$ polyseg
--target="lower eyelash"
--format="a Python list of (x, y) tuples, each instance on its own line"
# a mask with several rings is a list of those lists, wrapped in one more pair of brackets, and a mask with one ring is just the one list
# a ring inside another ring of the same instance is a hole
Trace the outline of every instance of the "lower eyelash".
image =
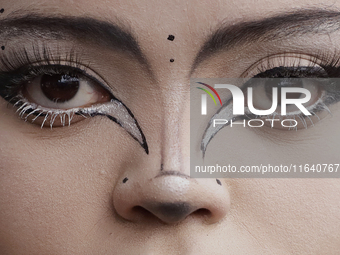
[(42, 129), (46, 122), (49, 121), (51, 130), (58, 116), (60, 119), (61, 126), (65, 126), (67, 120), (69, 127), (76, 114), (85, 118), (99, 116), (103, 116), (108, 118), (123, 127), (144, 149), (148, 155), (148, 146), (144, 135), (138, 123), (135, 119), (131, 111), (121, 102), (115, 99), (113, 99), (109, 102), (105, 104), (93, 105), (86, 108), (76, 108), (65, 110), (46, 108), (30, 102), (21, 95), (20, 94), (11, 100), (17, 101), (12, 105), (19, 108), (16, 111), (21, 119), (28, 121), (29, 116), (33, 115), (36, 116), (32, 119), (32, 123), (40, 117), (44, 117), (41, 126)]
[(19, 98), (13, 106), (14, 107), (19, 107), (16, 111), (21, 119), (28, 121), (28, 117), (32, 115), (36, 117), (32, 119), (31, 123), (33, 123), (40, 117), (45, 117), (41, 125), (41, 129), (49, 119), (51, 129), (53, 128), (53, 124), (59, 115), (62, 126), (66, 126), (66, 117), (68, 117), (68, 125), (70, 126), (75, 114), (79, 114), (86, 118), (86, 116), (80, 113), (80, 109), (76, 108), (75, 109), (63, 110), (45, 108), (38, 105), (30, 102), (20, 95), (16, 97)]
[[(318, 113), (325, 111), (332, 115), (331, 111), (325, 102), (329, 101), (329, 105), (335, 103), (339, 101), (338, 97), (327, 91), (325, 91), (320, 97), (313, 105), (306, 108), (308, 111), (320, 121), (321, 120), (319, 116), (318, 117)], [(292, 119), (296, 120), (297, 118), (300, 119), (305, 129), (309, 128), (306, 122), (307, 117), (310, 122), (311, 126), (314, 126), (314, 123), (310, 116), (305, 116), (305, 115), (299, 111), (288, 113), (287, 114), (284, 119), (281, 115), (282, 114), (275, 113), (275, 112), (269, 115), (263, 116), (261, 116), (255, 115), (249, 112), (247, 114), (247, 106), (245, 109), (245, 114), (244, 116), (248, 119), (256, 119), (260, 118), (265, 119), (276, 118), (281, 120), (288, 119)], [(292, 128), (297, 131), (297, 127)], [(291, 128), (287, 129), (291, 131)]]
[[(247, 108), (245, 108), (245, 113), (244, 118), (245, 116), (248, 120), (255, 119), (278, 119), (282, 120), (287, 119), (292, 119), (297, 120), (297, 118), (300, 119), (305, 129), (309, 128), (308, 127), (306, 120), (306, 118), (308, 118), (311, 125), (314, 126), (314, 123), (310, 116), (306, 116), (302, 113), (289, 113), (283, 118), (281, 114), (275, 113), (269, 114), (271, 115), (261, 116), (255, 115), (249, 112), (247, 114)], [(332, 113), (331, 112), (327, 105), (322, 102), (323, 101), (319, 99), (319, 103), (318, 101), (313, 107), (307, 109), (312, 115), (313, 116), (317, 117), (319, 121), (321, 120), (319, 116), (318, 117), (318, 113), (324, 111), (322, 110), (326, 110), (330, 115)], [(289, 130), (293, 129), (297, 131), (297, 125), (296, 127), (287, 129)]]

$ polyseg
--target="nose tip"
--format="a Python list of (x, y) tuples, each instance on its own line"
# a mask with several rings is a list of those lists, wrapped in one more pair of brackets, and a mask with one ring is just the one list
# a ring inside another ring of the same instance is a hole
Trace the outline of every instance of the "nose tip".
[(190, 177), (182, 175), (164, 175), (153, 178), (134, 178), (129, 175), (127, 182), (121, 181), (114, 190), (113, 197), (114, 208), (117, 214), (126, 220), (134, 222), (157, 220), (167, 224), (174, 224), (183, 221), (188, 217), (192, 216), (208, 223), (214, 223), (220, 221), (226, 214), (230, 206), (229, 193), (226, 188), (217, 183), (215, 179), (191, 179)]
[(196, 210), (190, 203), (186, 202), (167, 202), (163, 203), (146, 203), (144, 206), (145, 209), (157, 217), (161, 220), (166, 223), (175, 223), (179, 222), (183, 220), (189, 215)]

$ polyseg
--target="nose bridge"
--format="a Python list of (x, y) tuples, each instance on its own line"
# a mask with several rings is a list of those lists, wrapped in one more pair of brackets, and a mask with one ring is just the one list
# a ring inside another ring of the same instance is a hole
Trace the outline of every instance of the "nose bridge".
[(171, 89), (171, 87), (163, 92), (163, 110), (161, 138), (161, 162), (163, 170), (172, 171), (178, 171), (189, 175), (189, 168), (190, 126), (189, 119), (190, 121), (189, 93), (189, 89)]
[[(113, 203), (116, 213), (123, 219), (137, 223), (146, 222), (161, 222), (169, 224), (179, 223), (190, 217), (202, 222), (214, 223), (223, 219), (229, 209), (230, 204), (229, 193), (227, 187), (215, 179), (194, 179), (190, 177), (190, 165), (189, 161), (190, 145), (190, 107), (189, 84), (186, 84), (187, 88), (183, 85), (179, 86), (172, 86), (178, 90), (175, 90), (165, 86), (161, 89), (162, 109), (158, 111), (163, 115), (159, 118), (161, 122), (157, 127), (161, 129), (159, 139), (153, 141), (158, 145), (153, 145), (149, 155), (143, 161), (129, 168), (124, 169), (124, 175), (118, 182), (113, 191)], [(157, 160), (160, 165), (156, 166), (153, 165)]]

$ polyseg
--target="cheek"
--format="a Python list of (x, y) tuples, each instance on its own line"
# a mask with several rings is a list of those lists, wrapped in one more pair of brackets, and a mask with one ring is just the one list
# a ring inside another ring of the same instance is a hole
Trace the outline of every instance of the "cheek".
[[(237, 222), (243, 222), (247, 225), (247, 229), (263, 241), (279, 243), (281, 247), (295, 252), (305, 246), (305, 251), (310, 248), (310, 244), (323, 243), (327, 243), (326, 247), (331, 251), (337, 243), (339, 236), (340, 218), (339, 214), (340, 206), (340, 184), (338, 180), (334, 179), (256, 179), (252, 180), (240, 180), (231, 182), (232, 199), (235, 205), (231, 212)], [(327, 253), (324, 249), (317, 254)], [(253, 224), (246, 224), (250, 222)]]
[[(122, 129), (118, 125), (109, 123), (99, 118), (80, 122), (63, 131), (64, 136), (58, 136), (62, 129), (48, 130), (44, 129), (33, 132), (30, 124), (25, 125), (26, 131), (7, 126), (3, 121), (0, 125), (0, 247), (15, 247), (19, 250), (33, 250), (41, 246), (48, 254), (49, 243), (63, 243), (63, 249), (69, 246), (86, 242), (84, 238), (100, 219), (107, 217), (112, 198), (112, 189), (126, 159), (126, 150), (130, 151), (130, 155), (134, 155), (135, 150), (143, 152), (139, 145)], [(100, 124), (108, 125), (105, 129)]]

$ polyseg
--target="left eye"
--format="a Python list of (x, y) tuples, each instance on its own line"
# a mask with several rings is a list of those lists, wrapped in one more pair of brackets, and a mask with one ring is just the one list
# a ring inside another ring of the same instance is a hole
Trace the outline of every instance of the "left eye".
[[(266, 110), (272, 108), (273, 100), (277, 99), (277, 108), (273, 115), (280, 115), (281, 109), (281, 89), (286, 87), (295, 88), (303, 88), (308, 90), (311, 94), (311, 99), (306, 103), (302, 105), (307, 108), (313, 108), (313, 106), (322, 96), (322, 92), (321, 88), (322, 84), (321, 79), (295, 78), (254, 78), (250, 80), (251, 82), (251, 86), (253, 90), (252, 100), (254, 108), (261, 110)], [(295, 105), (291, 104), (286, 106), (287, 115), (291, 115), (300, 111)], [(305, 97), (302, 93), (295, 92), (297, 93), (287, 93), (286, 98), (289, 99), (297, 99)], [(277, 88), (276, 99), (273, 93), (273, 88)]]
[(91, 106), (93, 104), (106, 102), (110, 100), (110, 94), (103, 88), (86, 77), (81, 77), (80, 75), (62, 74), (43, 74), (25, 83), (22, 88), (22, 96), (29, 101), (42, 107), (54, 109), (68, 109)]

